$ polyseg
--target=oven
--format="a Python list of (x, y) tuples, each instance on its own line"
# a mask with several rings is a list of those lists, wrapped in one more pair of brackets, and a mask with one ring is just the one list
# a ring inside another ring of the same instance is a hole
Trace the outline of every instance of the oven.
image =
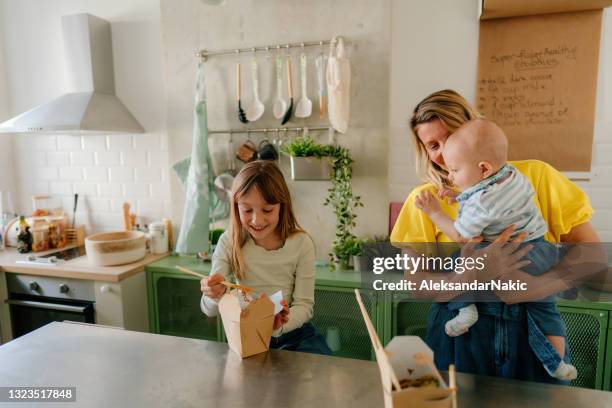
[(94, 310), (95, 292), (94, 281), (10, 273), (6, 273), (8, 296), (7, 301), (10, 311), (13, 338), (16, 338), (54, 321), (75, 321), (89, 323), (95, 323)]

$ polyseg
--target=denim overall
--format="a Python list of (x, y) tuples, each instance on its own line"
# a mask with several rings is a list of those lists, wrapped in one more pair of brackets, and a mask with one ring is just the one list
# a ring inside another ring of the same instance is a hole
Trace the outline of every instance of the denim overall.
[(276, 349), (296, 351), (317, 354), (328, 355), (332, 355), (332, 352), (327, 345), (324, 338), (318, 333), (315, 327), (311, 322), (307, 322), (299, 328), (291, 331), (278, 337), (271, 337), (270, 349)]

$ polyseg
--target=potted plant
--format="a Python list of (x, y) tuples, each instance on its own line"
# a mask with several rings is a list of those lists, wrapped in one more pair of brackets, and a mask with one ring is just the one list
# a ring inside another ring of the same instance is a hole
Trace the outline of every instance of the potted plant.
[(282, 148), (282, 152), (290, 156), (291, 162), (291, 172), (293, 180), (329, 180), (331, 171), (331, 159), (329, 156), (329, 145), (323, 145), (318, 143), (313, 139), (309, 137), (298, 137)]
[(353, 255), (353, 266), (355, 271), (362, 272), (372, 271), (373, 257), (368, 249), (371, 243), (376, 242), (372, 239), (359, 239), (358, 245), (355, 247), (359, 249)]

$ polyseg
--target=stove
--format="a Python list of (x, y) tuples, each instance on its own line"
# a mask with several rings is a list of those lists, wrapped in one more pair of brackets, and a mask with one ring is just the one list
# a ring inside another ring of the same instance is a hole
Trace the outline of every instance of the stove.
[(50, 266), (54, 266), (65, 261), (73, 259), (82, 256), (86, 255), (85, 246), (77, 246), (75, 247), (67, 248), (65, 249), (39, 256), (35, 255), (30, 255), (25, 258), (21, 260), (17, 260), (16, 263), (21, 264), (29, 264)]

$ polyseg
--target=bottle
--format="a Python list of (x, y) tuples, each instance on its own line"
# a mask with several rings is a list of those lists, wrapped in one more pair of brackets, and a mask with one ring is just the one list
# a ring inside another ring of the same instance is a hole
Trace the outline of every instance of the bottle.
[(168, 252), (168, 238), (165, 223), (161, 222), (154, 222), (149, 225), (149, 234), (148, 234), (150, 241), (150, 252), (153, 254), (162, 254)]
[(32, 247), (33, 239), (32, 234), (30, 231), (30, 227), (25, 220), (25, 216), (20, 216), (19, 223), (19, 232), (17, 238), (17, 248), (18, 252), (23, 253), (27, 253), (32, 251)]

